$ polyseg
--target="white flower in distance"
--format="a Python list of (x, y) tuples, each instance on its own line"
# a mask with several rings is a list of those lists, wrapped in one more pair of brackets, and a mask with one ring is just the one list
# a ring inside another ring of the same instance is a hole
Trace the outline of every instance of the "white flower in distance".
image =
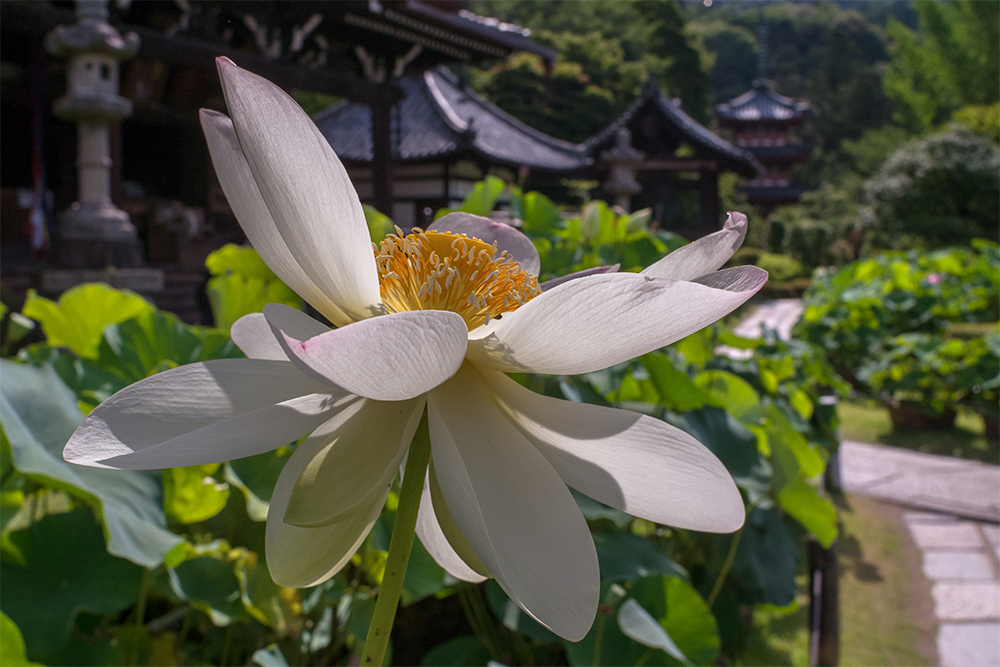
[(432, 556), (454, 577), (473, 582), (492, 576), (526, 612), (564, 638), (580, 640), (592, 624), (598, 603), (599, 571), (593, 539), (567, 485), (599, 501), (655, 522), (701, 531), (730, 532), (742, 526), (745, 509), (733, 480), (713, 454), (691, 436), (661, 421), (627, 411), (563, 401), (531, 392), (504, 375), (508, 372), (575, 374), (598, 370), (670, 344), (733, 311), (763, 285), (767, 273), (753, 266), (717, 271), (743, 241), (747, 219), (733, 213), (724, 229), (674, 252), (641, 273), (611, 273), (571, 279), (542, 292), (536, 280), (540, 259), (529, 240), (511, 227), (461, 213), (443, 217), (427, 231), (388, 239), (373, 253), (361, 205), (340, 161), (307, 115), (280, 88), (220, 58), (220, 74), (230, 116), (203, 110), (202, 123), (221, 185), (248, 238), (274, 272), (336, 326), (334, 330), (296, 310), (275, 304), (234, 324), (232, 338), (249, 358), (190, 364), (155, 375), (112, 396), (89, 415), (64, 449), (66, 460), (92, 466), (143, 469), (214, 463), (272, 450), (307, 435), (288, 460), (274, 490), (266, 525), (266, 561), (276, 583), (301, 588), (324, 581), (344, 566), (371, 530), (426, 407), (432, 445), (416, 532)]

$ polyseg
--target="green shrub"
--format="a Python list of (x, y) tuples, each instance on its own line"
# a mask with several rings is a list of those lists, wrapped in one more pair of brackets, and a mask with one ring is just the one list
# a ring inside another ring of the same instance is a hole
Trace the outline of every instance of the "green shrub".
[(886, 247), (898, 247), (899, 239), (911, 235), (932, 246), (965, 243), (976, 237), (997, 238), (1000, 227), (1000, 150), (988, 139), (963, 128), (957, 128), (910, 142), (893, 154), (864, 186), (870, 205), (870, 225), (883, 236), (877, 241)]

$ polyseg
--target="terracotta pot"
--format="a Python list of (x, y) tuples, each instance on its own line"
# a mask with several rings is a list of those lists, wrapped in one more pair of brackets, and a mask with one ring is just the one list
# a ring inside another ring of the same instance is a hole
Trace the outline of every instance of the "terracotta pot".
[(921, 404), (905, 402), (888, 406), (894, 429), (899, 431), (938, 430), (946, 430), (953, 427), (956, 416), (956, 412), (950, 408), (937, 415), (926, 414)]
[(988, 439), (994, 442), (1000, 437), (1000, 416), (993, 414), (989, 414), (981, 411), (980, 414), (984, 420), (985, 428), (985, 434)]

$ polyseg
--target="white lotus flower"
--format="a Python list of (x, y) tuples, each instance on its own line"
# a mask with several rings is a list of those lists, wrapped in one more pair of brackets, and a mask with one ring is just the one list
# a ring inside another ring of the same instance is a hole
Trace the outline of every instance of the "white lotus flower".
[(311, 433), (291, 455), (274, 489), (266, 526), (266, 561), (276, 583), (301, 588), (324, 581), (344, 566), (372, 528), (426, 406), (433, 444), (416, 532), (432, 556), (456, 578), (475, 582), (491, 575), (526, 612), (564, 638), (580, 640), (592, 624), (598, 603), (599, 571), (593, 539), (567, 485), (599, 501), (650, 521), (702, 531), (729, 532), (742, 526), (745, 506), (728, 472), (712, 453), (688, 434), (661, 421), (627, 411), (569, 402), (535, 394), (508, 378), (504, 372), (575, 374), (598, 370), (670, 344), (729, 313), (762, 287), (767, 274), (754, 266), (716, 271), (743, 241), (747, 219), (734, 213), (723, 230), (675, 251), (640, 274), (618, 273), (581, 277), (538, 292), (539, 257), (528, 239), (512, 228), (465, 214), (445, 216), (424, 233), (388, 240), (373, 254), (360, 202), (338, 158), (307, 115), (279, 88), (221, 58), (219, 69), (230, 114), (202, 111), (202, 123), (222, 187), (250, 241), (274, 272), (336, 326), (334, 330), (294, 309), (275, 304), (234, 324), (232, 338), (249, 358), (190, 364), (155, 375), (112, 396), (89, 415), (64, 449), (66, 460), (92, 466), (143, 469), (214, 463), (269, 451)]

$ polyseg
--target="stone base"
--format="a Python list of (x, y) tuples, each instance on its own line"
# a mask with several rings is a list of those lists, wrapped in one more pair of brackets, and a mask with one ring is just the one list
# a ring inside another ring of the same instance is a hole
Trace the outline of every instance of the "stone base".
[(110, 268), (101, 270), (67, 270), (51, 269), (42, 272), (40, 292), (50, 296), (56, 296), (79, 284), (97, 282), (105, 283), (117, 289), (131, 290), (149, 298), (159, 294), (164, 290), (165, 278), (163, 270), (151, 268), (129, 268), (121, 269)]
[(55, 259), (60, 267), (70, 269), (102, 269), (106, 267), (137, 267), (142, 265), (142, 255), (136, 228), (131, 223), (128, 214), (109, 203), (95, 204), (77, 202), (61, 214), (55, 241)]

